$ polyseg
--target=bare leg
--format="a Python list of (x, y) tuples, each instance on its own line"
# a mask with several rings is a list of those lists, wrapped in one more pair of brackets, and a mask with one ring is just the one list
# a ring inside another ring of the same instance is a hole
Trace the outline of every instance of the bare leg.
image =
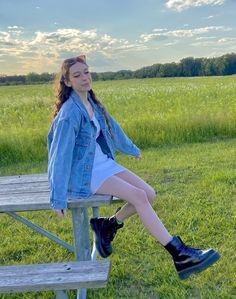
[(172, 237), (164, 226), (159, 218), (153, 209), (148, 199), (146, 192), (142, 189), (136, 187), (117, 176), (112, 176), (105, 181), (102, 185), (97, 192), (97, 194), (112, 195), (123, 199), (132, 205), (133, 205), (143, 223), (150, 233), (164, 246), (171, 241)]
[[(140, 189), (144, 190), (151, 205), (152, 205), (156, 197), (156, 193), (154, 189), (138, 176), (132, 172), (128, 170), (126, 170), (116, 174), (116, 175), (128, 183)], [(136, 209), (135, 208), (132, 204), (128, 203), (127, 203), (116, 213), (116, 217), (118, 221), (123, 221), (133, 215), (137, 213)]]

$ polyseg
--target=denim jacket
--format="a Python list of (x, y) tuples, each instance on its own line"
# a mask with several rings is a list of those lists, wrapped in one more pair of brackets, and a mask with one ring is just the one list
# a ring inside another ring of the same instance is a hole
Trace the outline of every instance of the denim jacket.
[(103, 108), (94, 103), (91, 97), (88, 98), (93, 108), (96, 117), (100, 125), (101, 129), (99, 137), (95, 140), (96, 132), (96, 128), (79, 96), (73, 90), (70, 97), (62, 106), (51, 126), (48, 136), (48, 177), (50, 189), (50, 201), (52, 209), (63, 209), (67, 208), (67, 199), (85, 198), (92, 195), (90, 187), (93, 163), (95, 154), (96, 141), (100, 144), (102, 151), (110, 158), (115, 159), (115, 150), (131, 155), (136, 156), (140, 154), (139, 148), (129, 139), (116, 121), (107, 113), (111, 124), (113, 139), (108, 129), (103, 113)]

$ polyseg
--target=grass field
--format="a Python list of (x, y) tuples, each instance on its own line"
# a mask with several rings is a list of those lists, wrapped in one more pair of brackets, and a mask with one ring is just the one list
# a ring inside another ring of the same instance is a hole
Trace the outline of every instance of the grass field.
[[(163, 249), (145, 230), (137, 216), (128, 220), (123, 230), (119, 233), (114, 241), (114, 252), (112, 256), (112, 270), (108, 289), (88, 290), (88, 298), (98, 299), (107, 298), (180, 299), (184, 298), (221, 299), (236, 299), (236, 258), (235, 254), (236, 242), (235, 234), (236, 206), (236, 108), (235, 77), (218, 77), (214, 78), (155, 79), (95, 82), (94, 89), (112, 114), (121, 124), (130, 137), (142, 148), (143, 160), (136, 160), (129, 156), (119, 155), (117, 160), (142, 177), (156, 189), (159, 195), (154, 207), (170, 232), (181, 236), (186, 243), (199, 248), (215, 247), (222, 255), (222, 259), (210, 269), (185, 281), (180, 281), (176, 274), (171, 259)], [(16, 86), (14, 87), (0, 87), (0, 175), (9, 175), (19, 173), (47, 172), (46, 134), (49, 128), (53, 99), (51, 86)], [(0, 264), (5, 265), (9, 264), (40, 263), (73, 260), (73, 255), (4, 215), (0, 215), (0, 223), (2, 235), (0, 250)], [(52, 211), (43, 212), (25, 213), (32, 220), (59, 235), (68, 242), (72, 242), (71, 215), (66, 219), (57, 218)], [(1, 299), (35, 298), (50, 299), (54, 298), (51, 292), (10, 295), (0, 295)], [(117, 207), (102, 208), (102, 214), (110, 215)], [(75, 298), (75, 293), (71, 291), (71, 298)]]

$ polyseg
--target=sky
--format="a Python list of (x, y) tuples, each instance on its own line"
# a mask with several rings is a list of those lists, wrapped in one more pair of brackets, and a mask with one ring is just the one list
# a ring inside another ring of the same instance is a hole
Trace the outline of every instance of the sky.
[(217, 57), (227, 53), (236, 52), (236, 0), (144, 0), (82, 0), (0, 0), (0, 75), (23, 75), (32, 72), (40, 73), (44, 72), (57, 73), (64, 59), (85, 54), (91, 71), (98, 72), (125, 70), (134, 70), (157, 63), (177, 62), (186, 57)]

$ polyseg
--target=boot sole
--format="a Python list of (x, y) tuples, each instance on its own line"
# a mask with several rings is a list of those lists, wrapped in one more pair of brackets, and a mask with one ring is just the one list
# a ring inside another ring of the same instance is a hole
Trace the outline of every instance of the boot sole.
[(178, 272), (179, 277), (183, 280), (188, 278), (192, 274), (201, 272), (205, 270), (215, 263), (215, 262), (219, 260), (221, 256), (218, 252), (213, 252), (215, 253), (208, 257), (208, 259), (204, 260), (202, 263), (182, 271)]
[(95, 242), (96, 248), (99, 253), (101, 257), (105, 258), (109, 256), (112, 253), (108, 253), (105, 251), (104, 250), (101, 243), (101, 238), (99, 229), (96, 222), (96, 219), (91, 219), (90, 222), (91, 227), (95, 234)]

